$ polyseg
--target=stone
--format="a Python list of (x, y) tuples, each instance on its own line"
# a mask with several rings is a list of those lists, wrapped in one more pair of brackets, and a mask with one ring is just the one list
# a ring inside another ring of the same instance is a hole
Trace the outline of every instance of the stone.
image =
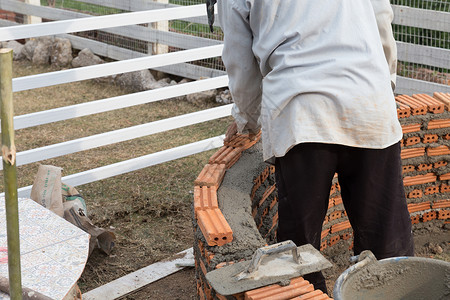
[(217, 92), (216, 90), (209, 90), (207, 91), (200, 92), (198, 93), (190, 94), (186, 95), (186, 100), (194, 104), (199, 104), (205, 102), (211, 101), (215, 101)]
[(52, 51), (54, 38), (50, 37), (41, 37), (37, 39), (38, 43), (34, 50), (32, 58), (32, 63), (38, 65), (40, 65), (49, 64), (50, 60), (51, 53)]
[(230, 91), (228, 89), (219, 93), (216, 97), (216, 101), (217, 103), (226, 104), (230, 104), (234, 102), (231, 95)]
[(77, 57), (75, 57), (72, 61), (72, 66), (76, 68), (77, 67), (82, 67), (104, 63), (104, 61), (99, 57), (93, 53), (90, 49), (86, 48), (79, 52)]
[(116, 79), (116, 83), (120, 86), (137, 92), (152, 89), (154, 88), (156, 82), (153, 76), (148, 69), (138, 71), (125, 73), (121, 75)]
[(65, 67), (71, 64), (73, 58), (72, 55), (72, 46), (70, 40), (63, 38), (56, 38), (56, 39), (53, 45), (51, 56), (51, 64), (60, 67)]
[(13, 50), (13, 60), (21, 60), (25, 58), (25, 56), (23, 52), (24, 46), (24, 45), (16, 41), (10, 41), (2, 43), (2, 47), (5, 48), (9, 48)]
[(25, 44), (23, 49), (22, 52), (28, 60), (32, 60), (35, 49), (36, 48), (38, 44), (38, 40), (33, 38), (33, 39), (28, 40)]

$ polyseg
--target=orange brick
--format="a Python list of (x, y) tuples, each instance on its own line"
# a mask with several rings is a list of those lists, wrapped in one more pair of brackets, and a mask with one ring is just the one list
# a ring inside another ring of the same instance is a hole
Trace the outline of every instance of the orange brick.
[(408, 133), (421, 131), (421, 124), (410, 124), (408, 125), (402, 125), (402, 130), (403, 134)]
[(407, 205), (409, 213), (413, 213), (426, 210), (431, 209), (431, 205), (430, 202), (423, 202), (421, 203), (412, 203)]
[(404, 144), (406, 147), (409, 146), (415, 145), (419, 143), (420, 143), (420, 137), (416, 136), (412, 136), (414, 137), (410, 137), (405, 140)]
[(434, 182), (437, 180), (437, 176), (435, 174), (431, 173), (428, 173), (424, 175), (410, 176), (408, 176), (404, 177), (404, 184), (405, 186), (409, 186), (421, 184)]
[(427, 212), (423, 214), (422, 218), (423, 222), (425, 222), (433, 220), (437, 218), (437, 214), (436, 211), (429, 211), (431, 212)]
[(327, 248), (327, 241), (323, 241), (320, 246), (320, 251), (322, 251)]
[(225, 146), (236, 147), (234, 148), (242, 147), (244, 151), (245, 150), (249, 148), (258, 142), (261, 136), (261, 132), (259, 132), (256, 136), (254, 140), (250, 140), (249, 135), (247, 134), (237, 134), (233, 137), (227, 142), (224, 143)]
[(402, 169), (402, 173), (408, 173), (414, 171), (415, 171), (415, 167), (412, 165), (406, 165), (408, 166), (403, 166)]
[(261, 199), (259, 203), (259, 206), (261, 206), (264, 202), (275, 190), (276, 186), (274, 185), (267, 187), (264, 193), (263, 194)]
[(338, 241), (339, 243), (340, 237), (339, 235), (334, 235), (336, 236), (331, 237), (329, 241), (329, 245), (330, 247), (335, 245)]
[(397, 115), (399, 119), (401, 118), (405, 118), (410, 117), (411, 113), (411, 109), (409, 106), (402, 103), (396, 101), (397, 107)]
[(200, 173), (194, 183), (199, 186), (214, 186), (219, 187), (222, 181), (226, 171), (226, 165), (224, 164), (207, 164)]
[(446, 193), (450, 192), (450, 186), (446, 184), (442, 184), (440, 188), (440, 192), (442, 193)]
[(433, 168), (433, 164), (420, 164), (417, 169), (419, 171), (424, 171), (431, 170)]
[(348, 220), (343, 222), (333, 225), (330, 231), (331, 233), (335, 233), (339, 231), (345, 230), (346, 229), (351, 228), (350, 220), (349, 222)]
[(341, 237), (341, 239), (346, 240), (350, 239), (352, 235), (351, 233), (344, 233)]
[(448, 134), (446, 134), (443, 138), (446, 140), (450, 140), (450, 133)]
[(439, 176), (439, 180), (443, 181), (446, 180), (450, 180), (450, 173), (447, 173)]
[(442, 200), (436, 201), (432, 204), (432, 208), (434, 209), (449, 208), (450, 206), (450, 200), (448, 199), (446, 200)]
[(429, 121), (427, 129), (429, 130), (434, 129), (438, 129), (443, 128), (450, 127), (450, 119), (441, 119), (437, 120), (433, 120)]
[(414, 224), (412, 225), (420, 223), (420, 216), (418, 215), (414, 215), (416, 216), (411, 216), (411, 224)]
[(424, 194), (427, 195), (431, 195), (437, 193), (439, 193), (439, 186), (430, 186), (432, 187), (427, 187), (425, 190)]
[(200, 265), (202, 271), (205, 276), (207, 274), (207, 270), (205, 266), (205, 265), (201, 259), (198, 260), (198, 261)]
[(342, 214), (342, 212), (340, 211), (337, 211), (330, 213), (329, 218), (330, 222), (331, 221), (341, 218)]
[(450, 218), (450, 210), (447, 210), (443, 209), (439, 211), (438, 212), (438, 216), (437, 218), (441, 220), (445, 220)]
[(243, 149), (240, 147), (236, 148), (224, 146), (211, 157), (209, 161), (209, 164), (225, 164), (227, 169), (231, 167), (240, 157), (242, 153)]
[(423, 156), (425, 153), (425, 148), (423, 147), (419, 148), (415, 148), (403, 149), (401, 151), (401, 158), (404, 159), (415, 157)]
[(199, 210), (211, 209), (218, 208), (217, 191), (217, 187), (213, 186), (209, 187), (205, 186), (195, 186), (194, 189), (194, 211), (196, 212)]
[(441, 146), (433, 148), (427, 148), (427, 155), (430, 156), (447, 155), (449, 155), (450, 153), (450, 147), (445, 145), (441, 145)]
[(321, 234), (321, 239), (323, 239), (328, 235), (330, 230), (328, 229), (324, 230), (323, 230)]
[(313, 285), (308, 282), (301, 277), (291, 280), (290, 285), (286, 286), (281, 286), (276, 284), (245, 292), (245, 299), (248, 300), (280, 300), (291, 299), (298, 296), (314, 291)]
[(439, 138), (437, 134), (425, 134), (423, 139), (423, 143), (435, 143), (437, 142)]
[(435, 99), (436, 99), (440, 101), (446, 105), (448, 111), (449, 109), (450, 111), (450, 94), (446, 93), (448, 94), (436, 92), (433, 95)]
[(424, 104), (420, 101), (409, 96), (405, 95), (401, 95), (396, 97), (396, 101), (407, 105), (411, 107), (411, 114), (414, 115), (424, 115), (426, 114), (428, 109), (426, 104)]
[(336, 206), (342, 203), (342, 198), (340, 197), (335, 197), (333, 198), (334, 202), (335, 207)]
[(428, 106), (428, 111), (435, 114), (438, 113), (443, 113), (445, 110), (445, 106), (442, 102), (435, 99), (428, 95), (424, 94), (416, 94), (412, 96), (414, 97), (413, 98), (424, 104)]
[(221, 246), (225, 244), (230, 243), (233, 239), (233, 233), (230, 227), (222, 213), (219, 209), (207, 209), (205, 210), (201, 210), (197, 212), (198, 224), (209, 246)]
[(424, 195), (423, 194), (422, 190), (418, 189), (416, 189), (414, 190), (410, 192), (409, 192), (407, 197), (411, 199), (420, 198)]
[(434, 163), (434, 168), (437, 168), (435, 169), (442, 167), (447, 166), (448, 162), (447, 164), (447, 161), (439, 161), (441, 162)]

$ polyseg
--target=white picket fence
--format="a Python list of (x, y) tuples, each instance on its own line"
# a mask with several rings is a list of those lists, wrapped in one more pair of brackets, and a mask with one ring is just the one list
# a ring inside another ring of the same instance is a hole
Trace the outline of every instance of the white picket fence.
[[(231, 115), (231, 104), (131, 127), (108, 132), (17, 153), (17, 166), (24, 165), (52, 158), (116, 143), (216, 119)], [(216, 45), (169, 53), (143, 57), (96, 65), (17, 78), (13, 79), (13, 92), (17, 92), (32, 89), (90, 79), (146, 69), (153, 69), (164, 66), (221, 56), (223, 45)], [(225, 87), (229, 84), (227, 75), (198, 81), (105, 99), (18, 116), (14, 118), (15, 130), (99, 113), (172, 98), (183, 95)], [(50, 35), (67, 34), (80, 31), (94, 30), (181, 18), (198, 17), (206, 14), (204, 5), (196, 5), (104, 16), (83, 18), (28, 25), (13, 26), (0, 28), (0, 41), (13, 40)], [(66, 176), (61, 179), (69, 185), (76, 186), (96, 181), (216, 148), (222, 145), (223, 135), (140, 157)], [(31, 186), (19, 188), (19, 197), (27, 197), (31, 190)]]

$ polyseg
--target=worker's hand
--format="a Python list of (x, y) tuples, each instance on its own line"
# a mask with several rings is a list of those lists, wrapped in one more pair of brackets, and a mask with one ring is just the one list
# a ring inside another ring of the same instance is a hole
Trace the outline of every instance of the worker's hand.
[(224, 143), (225, 142), (229, 142), (233, 136), (237, 133), (237, 126), (236, 122), (232, 122), (232, 124), (230, 124), (225, 135)]

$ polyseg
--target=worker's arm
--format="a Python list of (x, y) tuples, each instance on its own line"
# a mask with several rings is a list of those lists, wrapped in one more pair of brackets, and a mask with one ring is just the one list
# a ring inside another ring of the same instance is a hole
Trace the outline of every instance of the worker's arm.
[(248, 21), (248, 11), (243, 7), (238, 7), (232, 0), (228, 1), (218, 1), (218, 7), (219, 19), (224, 35), (224, 48), (222, 56), (229, 78), (229, 87), (235, 103), (232, 110), (232, 114), (235, 119), (238, 131), (242, 133), (257, 133), (260, 129), (259, 119), (261, 108), (261, 88), (262, 76), (256, 60), (252, 51), (252, 45), (253, 39), (251, 30)]
[(389, 66), (391, 76), (391, 80), (392, 88), (395, 89), (396, 80), (397, 58), (397, 49), (392, 30), (391, 24), (393, 20), (394, 16), (392, 8), (389, 0), (371, 0), (372, 5), (375, 13), (377, 24), (386, 59)]

